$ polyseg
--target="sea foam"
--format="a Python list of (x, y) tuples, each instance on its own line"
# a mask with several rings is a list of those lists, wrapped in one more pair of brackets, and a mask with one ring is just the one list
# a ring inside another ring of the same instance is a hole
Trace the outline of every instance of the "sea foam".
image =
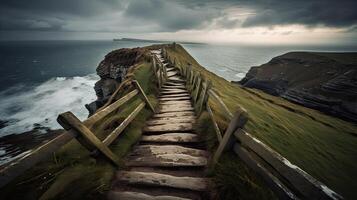
[(11, 92), (12, 88), (9, 89), (0, 93), (0, 120), (7, 121), (6, 127), (0, 129), (0, 137), (11, 134), (16, 134), (31, 130), (36, 126), (41, 126), (53, 129), (61, 128), (56, 119), (59, 114), (66, 111), (72, 111), (79, 119), (83, 120), (88, 116), (88, 112), (84, 106), (87, 103), (94, 101), (96, 97), (93, 87), (95, 83), (100, 78), (93, 74), (82, 77), (59, 77), (53, 78), (39, 85), (31, 87), (21, 86), (12, 89), (15, 90), (21, 88), (20, 92)]

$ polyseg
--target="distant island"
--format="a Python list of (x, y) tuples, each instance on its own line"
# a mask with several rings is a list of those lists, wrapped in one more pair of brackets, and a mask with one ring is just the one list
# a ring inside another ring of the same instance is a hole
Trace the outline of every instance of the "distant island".
[(159, 40), (149, 40), (145, 39), (129, 38), (124, 38), (118, 39), (114, 38), (113, 41), (123, 41), (138, 42), (155, 43), (172, 43), (174, 42), (184, 44), (207, 44), (205, 43), (194, 42), (180, 41), (175, 41)]

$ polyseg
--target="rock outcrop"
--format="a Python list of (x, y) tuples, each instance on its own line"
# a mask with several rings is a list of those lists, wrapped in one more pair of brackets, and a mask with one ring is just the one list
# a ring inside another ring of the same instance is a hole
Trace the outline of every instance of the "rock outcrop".
[(86, 107), (89, 111), (90, 115), (94, 113), (97, 109), (104, 105), (115, 91), (118, 86), (124, 79), (130, 67), (141, 61), (144, 57), (145, 50), (142, 48), (134, 48), (132, 49), (125, 48), (121, 49), (115, 50), (106, 55), (103, 61), (102, 60), (96, 70), (98, 75), (101, 79), (95, 84), (94, 89), (97, 96), (97, 100), (91, 103), (86, 105)]
[(244, 78), (240, 82), (243, 86), (262, 90), (270, 94), (282, 97), (296, 103), (345, 119), (352, 121), (357, 122), (357, 53), (324, 53), (302, 52), (292, 52), (274, 58), (269, 62), (258, 67), (252, 67)]

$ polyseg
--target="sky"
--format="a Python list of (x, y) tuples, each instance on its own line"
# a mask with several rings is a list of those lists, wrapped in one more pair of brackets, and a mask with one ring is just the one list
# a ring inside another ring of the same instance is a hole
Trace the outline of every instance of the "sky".
[(357, 0), (222, 0), (90, 0), (0, 0), (0, 40), (28, 40), (107, 39), (127, 37), (134, 38), (221, 43), (278, 44), (322, 44), (357, 45)]

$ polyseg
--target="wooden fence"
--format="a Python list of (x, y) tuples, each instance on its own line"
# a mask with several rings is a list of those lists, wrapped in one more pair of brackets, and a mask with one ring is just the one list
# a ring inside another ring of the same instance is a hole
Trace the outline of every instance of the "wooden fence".
[[(82, 122), (71, 112), (66, 112), (59, 115), (57, 121), (64, 127), (65, 131), (53, 139), (38, 147), (33, 150), (28, 154), (8, 164), (0, 170), (0, 187), (4, 186), (28, 169), (32, 167), (37, 163), (47, 158), (60, 148), (75, 138), (85, 147), (91, 152), (95, 151), (100, 153), (112, 163), (115, 165), (119, 165), (119, 159), (108, 147), (123, 131), (145, 106), (155, 112), (154, 107), (152, 106), (140, 85), (136, 80), (129, 79), (122, 84), (130, 82), (133, 85), (135, 89), (125, 95), (116, 101), (113, 100), (121, 87), (114, 93), (110, 99), (114, 102), (109, 105), (107, 103), (104, 108), (100, 109), (94, 114)], [(121, 124), (117, 127), (102, 141), (98, 139), (96, 135), (92, 131), (93, 127), (107, 116), (112, 113), (116, 112), (122, 106), (127, 102), (137, 96), (141, 96), (141, 102), (126, 118)]]
[[(218, 148), (213, 156), (212, 163), (213, 166), (218, 162), (219, 158), (224, 151), (233, 151), (252, 169), (260, 175), (278, 196), (281, 199), (343, 199), (342, 197), (298, 167), (292, 164), (286, 159), (278, 153), (245, 131), (244, 126), (248, 119), (248, 114), (246, 110), (240, 107), (234, 114), (229, 110), (223, 101), (211, 86), (211, 83), (188, 63), (184, 65), (178, 63), (174, 57), (164, 48), (163, 54), (168, 61), (177, 68), (182, 76), (186, 78), (187, 83), (187, 87), (191, 93), (192, 100), (199, 114), (205, 107), (210, 116), (219, 142)], [(223, 136), (216, 122), (215, 117), (208, 100), (216, 102), (226, 118), (230, 122)]]

